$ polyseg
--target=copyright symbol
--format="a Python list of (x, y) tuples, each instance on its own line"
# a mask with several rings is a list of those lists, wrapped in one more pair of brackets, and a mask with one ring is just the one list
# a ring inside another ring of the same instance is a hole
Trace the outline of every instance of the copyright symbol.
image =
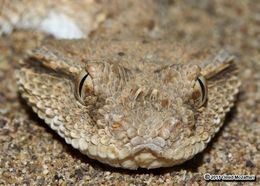
[(204, 180), (210, 180), (210, 176), (211, 177), (209, 173), (205, 173), (207, 174), (204, 174)]

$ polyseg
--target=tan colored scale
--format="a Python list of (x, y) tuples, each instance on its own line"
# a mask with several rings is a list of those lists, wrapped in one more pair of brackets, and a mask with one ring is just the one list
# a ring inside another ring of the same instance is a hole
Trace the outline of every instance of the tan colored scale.
[[(91, 40), (72, 40), (48, 41), (40, 47), (30, 52), (28, 58), (17, 72), (18, 83), (22, 96), (39, 116), (69, 144), (83, 153), (90, 157), (112, 166), (133, 169), (140, 167), (149, 169), (177, 165), (190, 159), (195, 155), (203, 150), (223, 124), (226, 114), (234, 104), (235, 98), (239, 90), (240, 83), (235, 72), (235, 58), (226, 51), (220, 51), (213, 49), (196, 58), (194, 54), (198, 49), (182, 46), (170, 41), (149, 41), (143, 42), (139, 39), (121, 40), (111, 40), (102, 38)], [(71, 55), (66, 55), (69, 50)]]

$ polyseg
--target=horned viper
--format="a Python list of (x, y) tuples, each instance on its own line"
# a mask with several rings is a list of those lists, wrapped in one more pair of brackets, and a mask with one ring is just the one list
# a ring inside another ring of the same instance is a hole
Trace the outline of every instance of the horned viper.
[(197, 54), (192, 50), (188, 50), (184, 47), (167, 41), (146, 41), (130, 39), (131, 40), (92, 39), (94, 40), (71, 40), (51, 41), (32, 51), (17, 73), (19, 87), (22, 95), (37, 114), (69, 144), (88, 156), (113, 166), (134, 169), (141, 167), (150, 169), (160, 167), (172, 166), (184, 162), (203, 150), (222, 125), (226, 114), (233, 105), (240, 83), (235, 74), (234, 57), (226, 51), (212, 52), (208, 51), (204, 54)]
[[(69, 144), (91, 158), (96, 159), (112, 166), (130, 169), (167, 167), (179, 164), (191, 158), (203, 150), (222, 125), (227, 113), (233, 105), (240, 86), (240, 82), (236, 75), (234, 56), (223, 50), (210, 49), (202, 52), (198, 47), (187, 47), (177, 44), (169, 39), (159, 40), (154, 40), (123, 38), (95, 38), (97, 39), (57, 40), (48, 41), (30, 52), (27, 59), (22, 62), (21, 67), (16, 73), (18, 85), (22, 96), (37, 114), (41, 118)], [(81, 20), (77, 17), (77, 23), (73, 22), (73, 10), (66, 14), (58, 14), (53, 10), (69, 11), (72, 6), (68, 3), (49, 10), (45, 7), (52, 7), (52, 1), (46, 1), (46, 4), (42, 3), (35, 11), (29, 12), (19, 19), (18, 14), (11, 15), (16, 10), (26, 11), (18, 8), (25, 2), (16, 2), (17, 7), (5, 9), (0, 18), (0, 33), (9, 33), (14, 27), (38, 29), (44, 31), (50, 29), (48, 33), (61, 38), (80, 38), (89, 33), (91, 28), (86, 29), (85, 24), (92, 25), (91, 20)], [(75, 9), (87, 16), (88, 11), (84, 11), (84, 6), (79, 6)], [(71, 25), (72, 32), (60, 33), (63, 28)], [(94, 21), (95, 28), (98, 21)], [(95, 12), (92, 17), (97, 17)]]

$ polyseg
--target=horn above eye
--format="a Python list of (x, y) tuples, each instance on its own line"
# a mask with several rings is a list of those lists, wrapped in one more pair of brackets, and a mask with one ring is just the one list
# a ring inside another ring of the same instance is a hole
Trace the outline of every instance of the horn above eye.
[(93, 95), (94, 91), (94, 87), (92, 78), (88, 72), (84, 71), (83, 71), (77, 76), (76, 80), (75, 91), (75, 95), (78, 101), (83, 104), (85, 105), (85, 99), (88, 95), (89, 96)]
[(199, 76), (196, 81), (193, 88), (193, 92), (192, 96), (195, 102), (195, 105), (199, 107), (203, 106), (207, 99), (208, 95), (207, 84), (206, 80), (203, 76)]

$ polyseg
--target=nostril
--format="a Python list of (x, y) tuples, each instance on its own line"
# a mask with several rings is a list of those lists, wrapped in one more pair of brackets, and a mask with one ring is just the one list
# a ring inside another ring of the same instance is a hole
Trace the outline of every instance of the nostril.
[(159, 91), (157, 89), (153, 89), (150, 95), (150, 99), (152, 100), (156, 100), (157, 99), (159, 95)]
[(133, 100), (139, 100), (144, 97), (144, 89), (143, 88), (137, 87), (138, 88), (131, 89), (130, 94), (130, 98)]
[(142, 98), (144, 94), (144, 92), (142, 88), (141, 88), (137, 89), (137, 90), (134, 95), (134, 100), (137, 100)]

